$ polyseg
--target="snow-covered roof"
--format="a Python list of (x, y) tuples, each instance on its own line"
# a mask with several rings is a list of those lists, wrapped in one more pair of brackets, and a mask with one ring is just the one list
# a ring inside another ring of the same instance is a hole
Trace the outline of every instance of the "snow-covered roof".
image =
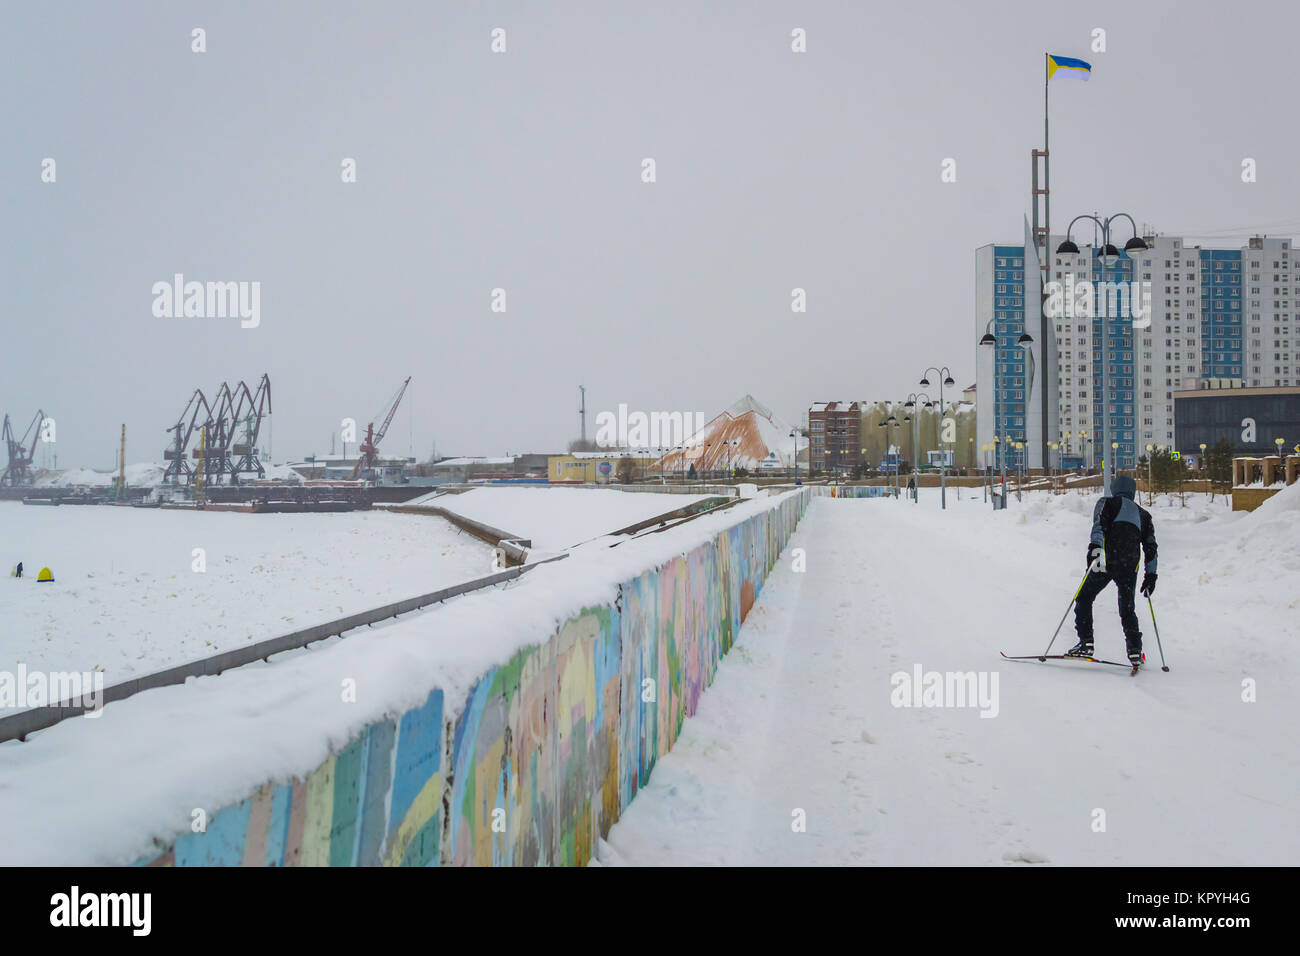
[(618, 458), (626, 456), (647, 458), (654, 457), (652, 450), (648, 448), (611, 448), (605, 450), (593, 452), (575, 452), (567, 453), (567, 457), (578, 459), (603, 459)]
[(461, 467), (477, 465), (495, 465), (512, 464), (516, 461), (514, 457), (461, 457), (446, 459), (435, 463), (432, 467)]

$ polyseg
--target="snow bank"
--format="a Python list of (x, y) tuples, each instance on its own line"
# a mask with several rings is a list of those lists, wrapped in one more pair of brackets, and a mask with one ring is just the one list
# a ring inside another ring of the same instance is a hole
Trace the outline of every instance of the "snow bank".
[[(539, 567), (510, 586), (468, 596), (306, 652), (153, 691), (110, 705), (97, 718), (68, 720), (21, 743), (0, 744), (0, 786), (7, 812), (0, 816), (0, 863), (120, 864), (159, 854), (178, 863), (474, 863), (587, 862), (599, 837), (627, 805), (694, 709), (808, 501), (806, 492), (742, 503), (730, 510), (612, 546), (603, 540), (575, 549), (568, 559)], [(196, 807), (210, 820), (206, 834), (189, 832)], [(67, 783), (80, 778), (105, 782), (93, 794)], [(504, 809), (506, 833), (493, 833), (492, 809)]]
[[(34, 483), (38, 487), (56, 487), (60, 488), (79, 487), (101, 488), (112, 487), (118, 475), (118, 469), (101, 470), (79, 468), (62, 471), (52, 475), (45, 475)], [(166, 464), (150, 463), (128, 464), (125, 469), (126, 487), (156, 487), (161, 485), (166, 469)], [(265, 479), (299, 480), (302, 476), (286, 464), (274, 465), (265, 465)]]
[[(47, 475), (36, 483), (38, 487), (111, 487), (118, 477), (118, 469), (102, 471), (83, 468), (62, 471), (55, 475)], [(160, 484), (166, 469), (165, 465), (153, 463), (138, 463), (125, 466), (126, 483), (128, 487), (153, 487)]]

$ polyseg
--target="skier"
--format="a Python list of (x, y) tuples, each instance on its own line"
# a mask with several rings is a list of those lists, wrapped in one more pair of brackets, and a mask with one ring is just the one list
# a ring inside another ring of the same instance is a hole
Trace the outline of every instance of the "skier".
[(23, 562), (18, 562), (16, 569), (16, 577), (21, 579), (23, 570)]
[(1092, 605), (1099, 593), (1113, 580), (1117, 587), (1119, 612), (1125, 636), (1128, 660), (1136, 668), (1142, 664), (1142, 638), (1134, 605), (1137, 570), (1140, 556), (1145, 558), (1145, 571), (1140, 590), (1141, 596), (1148, 597), (1154, 592), (1157, 576), (1157, 547), (1151, 515), (1135, 502), (1136, 482), (1131, 476), (1118, 476), (1112, 480), (1111, 497), (1101, 499), (1095, 506), (1087, 562), (1090, 571), (1078, 595), (1075, 616), (1078, 644), (1067, 652), (1068, 656), (1092, 657), (1094, 652)]

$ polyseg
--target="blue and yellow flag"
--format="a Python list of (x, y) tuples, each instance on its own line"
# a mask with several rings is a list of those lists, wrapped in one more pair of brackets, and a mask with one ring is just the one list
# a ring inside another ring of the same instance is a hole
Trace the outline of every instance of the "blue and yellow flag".
[(1086, 81), (1089, 77), (1092, 65), (1082, 60), (1059, 55), (1048, 54), (1048, 77), (1049, 81), (1059, 70)]

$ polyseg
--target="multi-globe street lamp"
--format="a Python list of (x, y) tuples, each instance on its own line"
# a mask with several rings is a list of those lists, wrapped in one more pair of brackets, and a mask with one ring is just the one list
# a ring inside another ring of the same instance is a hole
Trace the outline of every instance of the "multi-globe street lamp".
[[(913, 439), (914, 464), (913, 473), (914, 479), (919, 473), (919, 433), (920, 413), (918, 409), (915, 413), (909, 411), (904, 421), (913, 423), (912, 435)], [(926, 392), (920, 393), (910, 393), (903, 407), (914, 410), (918, 401), (924, 399), (924, 409), (933, 407), (933, 402)], [(914, 503), (919, 503), (919, 483), (916, 483), (913, 495)]]
[(946, 492), (945, 477), (946, 455), (943, 446), (943, 421), (944, 409), (943, 390), (945, 386), (950, 387), (956, 385), (947, 366), (940, 368), (930, 367), (925, 370), (919, 384), (923, 387), (929, 387), (928, 374), (932, 371), (941, 377), (939, 383), (939, 412), (940, 468), (941, 508), (946, 510)]
[[(1066, 238), (1057, 248), (1057, 254), (1079, 254), (1080, 249), (1069, 237), (1074, 224), (1083, 219), (1090, 220), (1101, 228), (1102, 247), (1097, 257), (1102, 268), (1102, 279), (1106, 279), (1105, 270), (1115, 265), (1121, 259), (1121, 253), (1111, 241), (1111, 224), (1118, 219), (1128, 219), (1134, 234), (1124, 245), (1124, 254), (1131, 257), (1135, 253), (1148, 250), (1148, 246), (1138, 234), (1136, 223), (1131, 215), (1124, 213), (1116, 213), (1103, 219), (1087, 213), (1074, 218), (1067, 227)], [(1105, 325), (1107, 316), (1102, 316), (1102, 414), (1098, 424), (1101, 429), (1100, 440), (1104, 442), (1108, 434), (1107, 427), (1110, 405), (1110, 367), (1111, 359), (1110, 336)], [(1103, 463), (1103, 497), (1111, 494), (1110, 488), (1115, 472), (1115, 458), (1119, 443), (1111, 441), (1112, 452)]]
[[(886, 457), (889, 457), (889, 447), (896, 447), (897, 428), (899, 424), (896, 418), (891, 414), (888, 418), (880, 423), (878, 427), (886, 428)], [(899, 494), (899, 456), (896, 451), (893, 456), (893, 464), (895, 499)], [(894, 444), (891, 445), (891, 439), (890, 426), (893, 426), (893, 434)]]
[(723, 442), (727, 447), (728, 463), (727, 467), (728, 473), (728, 480), (734, 480), (734, 470), (732, 467), (732, 448), (738, 446), (739, 442), (739, 438), (734, 438)]

